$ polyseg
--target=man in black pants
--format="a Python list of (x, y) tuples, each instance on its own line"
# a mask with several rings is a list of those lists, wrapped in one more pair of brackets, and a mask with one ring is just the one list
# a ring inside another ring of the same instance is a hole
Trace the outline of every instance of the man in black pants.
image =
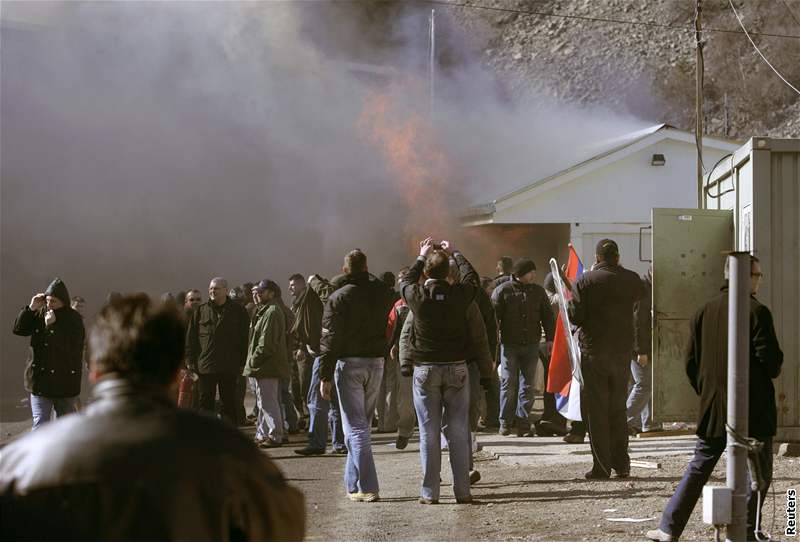
[[(662, 515), (659, 529), (648, 531), (646, 536), (651, 540), (670, 542), (680, 537), (698, 499), (726, 446), (727, 357), (728, 285), (698, 312), (693, 321), (691, 341), (686, 363), (686, 372), (692, 386), (699, 396), (697, 439), (695, 454)], [(758, 485), (762, 505), (772, 479), (772, 442), (777, 426), (777, 413), (773, 381), (780, 373), (783, 357), (776, 335), (770, 310), (755, 299), (763, 275), (758, 258), (751, 257), (750, 320), (749, 409), (748, 422), (749, 436), (763, 443), (757, 459), (762, 475)], [(748, 485), (747, 518), (747, 540), (755, 540), (760, 526), (756, 525), (757, 498)], [(727, 283), (729, 269), (726, 261), (725, 278)]]
[(638, 274), (619, 265), (619, 248), (613, 240), (603, 239), (596, 246), (596, 262), (593, 270), (583, 274), (572, 289), (573, 297), (569, 306), (570, 321), (579, 327), (579, 340), (581, 351), (581, 368), (584, 384), (581, 397), (582, 417), (588, 424), (594, 463), (586, 478), (593, 479), (609, 478), (613, 469), (618, 477), (628, 477), (630, 469), (626, 408), (627, 388), (630, 358), (633, 347), (633, 306), (644, 294), (644, 286)]
[(237, 422), (236, 401), (236, 383), (243, 370), (246, 358), (249, 328), (249, 316), (246, 309), (239, 303), (228, 299), (228, 283), (222, 278), (213, 278), (209, 287), (209, 301), (198, 306), (192, 314), (189, 323), (186, 345), (186, 357), (188, 369), (199, 375), (199, 405), (202, 410), (213, 412), (217, 388), (222, 402), (223, 417), (233, 424)]

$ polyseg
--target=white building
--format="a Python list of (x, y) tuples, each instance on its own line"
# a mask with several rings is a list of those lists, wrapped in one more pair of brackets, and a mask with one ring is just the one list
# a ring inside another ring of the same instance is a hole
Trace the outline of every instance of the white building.
[[(563, 262), (567, 254), (567, 244), (571, 242), (587, 267), (593, 261), (596, 242), (605, 237), (614, 239), (620, 247), (623, 265), (642, 273), (647, 269), (650, 252), (650, 237), (648, 231), (640, 229), (650, 225), (650, 216), (652, 207), (697, 208), (696, 149), (694, 134), (661, 124), (600, 144), (595, 154), (587, 159), (576, 156), (574, 165), (546, 177), (537, 179), (514, 191), (472, 209), (464, 220), (466, 226), (502, 231), (528, 225), (531, 231), (519, 253), (510, 256), (531, 256), (541, 266), (553, 255)], [(721, 158), (739, 147), (739, 142), (706, 136), (703, 140), (703, 160), (707, 170)], [(640, 236), (642, 243), (640, 259)]]

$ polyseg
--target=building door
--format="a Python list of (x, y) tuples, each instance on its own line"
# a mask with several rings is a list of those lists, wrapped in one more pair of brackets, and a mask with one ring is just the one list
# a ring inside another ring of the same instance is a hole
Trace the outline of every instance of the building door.
[(653, 364), (653, 416), (656, 421), (695, 421), (698, 402), (685, 374), (685, 356), (690, 334), (690, 323), (697, 310), (706, 302), (718, 293), (724, 281), (723, 272), (725, 253), (733, 249), (733, 215), (731, 211), (713, 210), (653, 208), (652, 214), (653, 282)]

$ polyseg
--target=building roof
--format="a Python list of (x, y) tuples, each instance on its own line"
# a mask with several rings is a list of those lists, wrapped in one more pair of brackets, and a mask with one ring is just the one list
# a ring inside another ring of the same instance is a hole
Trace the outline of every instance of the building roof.
[[(499, 196), (490, 202), (471, 207), (466, 213), (468, 217), (495, 213), (496, 205), (532, 191), (542, 192), (584, 175), (596, 169), (625, 158), (636, 151), (665, 139), (671, 139), (695, 144), (695, 134), (662, 123), (615, 138), (599, 142), (591, 147), (591, 156), (586, 159), (576, 158), (574, 164), (552, 174), (532, 181), (517, 189)], [(728, 152), (734, 152), (742, 143), (734, 140), (705, 136), (703, 140), (703, 146)]]

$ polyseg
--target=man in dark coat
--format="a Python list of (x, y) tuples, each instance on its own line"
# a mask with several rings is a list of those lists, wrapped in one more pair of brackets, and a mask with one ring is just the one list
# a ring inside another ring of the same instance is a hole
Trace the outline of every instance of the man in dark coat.
[(634, 345), (633, 358), (630, 364), (633, 383), (627, 401), (627, 418), (629, 430), (632, 434), (642, 432), (656, 431), (660, 429), (660, 424), (653, 424), (651, 414), (652, 370), (649, 365), (651, 356), (652, 328), (651, 308), (652, 304), (652, 266), (644, 276), (645, 294), (634, 306)]
[(90, 333), (91, 375), (95, 400), (79, 413), (55, 421), (5, 446), (0, 456), (0, 540), (63, 540), (135, 542), (146, 540), (208, 542), (224, 540), (302, 541), (305, 533), (305, 507), (302, 493), (288, 484), (275, 464), (235, 427), (189, 410), (177, 408), (171, 394), (183, 360), (186, 325), (178, 306), (152, 303), (145, 294), (122, 297), (101, 310)]
[[(484, 359), (487, 371), (491, 362), (480, 312), (474, 302), (476, 292), (480, 288), (479, 277), (467, 259), (446, 240), (438, 248), (430, 237), (420, 243), (420, 254), (401, 284), (401, 293), (411, 312), (404, 325), (411, 327), (408, 340), (401, 348), (401, 374), (410, 376), (413, 369), (413, 394), (420, 435), (420, 454), (423, 471), (420, 504), (434, 504), (439, 501), (441, 482), (440, 474), (441, 462), (440, 436), (445, 419), (453, 481), (453, 491), (457, 503), (469, 504), (472, 500), (470, 488), (470, 427), (469, 423), (470, 383), (468, 362), (473, 356), (472, 338), (483, 339), (485, 352)], [(447, 280), (450, 273), (450, 255), (458, 267), (459, 282), (452, 284)], [(467, 314), (472, 307), (473, 319), (479, 327), (477, 331), (468, 324)], [(408, 359), (413, 365), (406, 365), (403, 359)], [(422, 283), (418, 282), (422, 275), (426, 280)]]
[(535, 283), (536, 267), (532, 259), (522, 258), (515, 263), (510, 279), (498, 285), (491, 296), (500, 331), (501, 354), (500, 411), (500, 435), (510, 435), (512, 424), (516, 425), (516, 436), (526, 436), (530, 431), (529, 417), (534, 401), (533, 386), (535, 379), (539, 349), (543, 329), (547, 345), (551, 345), (554, 337), (555, 323), (546, 293), (542, 287)]
[(14, 324), (13, 333), (20, 336), (30, 336), (30, 356), (25, 372), (25, 388), (30, 394), (34, 431), (50, 419), (51, 411), (55, 410), (57, 417), (74, 412), (77, 406), (76, 400), (80, 394), (85, 331), (82, 316), (70, 306), (70, 295), (62, 280), (56, 277), (45, 292), (34, 295), (30, 303), (21, 310)]
[(315, 274), (310, 278), (307, 287), (304, 279), (300, 274), (289, 278), (295, 285), (302, 281), (302, 291), (295, 301), (296, 318), (292, 331), (297, 343), (303, 346), (307, 355), (313, 359), (307, 392), (303, 399), (308, 409), (308, 442), (305, 447), (294, 451), (297, 455), (306, 456), (321, 455), (325, 453), (329, 433), (333, 448), (332, 453), (344, 455), (348, 452), (344, 440), (340, 408), (336, 391), (332, 386), (330, 400), (323, 398), (320, 391), (321, 374), (320, 345), (324, 304), (317, 291), (329, 296), (333, 288), (327, 280)]
[[(729, 294), (727, 284), (718, 295), (707, 303), (695, 316), (692, 323), (692, 334), (686, 361), (686, 372), (690, 382), (699, 397), (697, 440), (695, 454), (662, 516), (659, 529), (647, 532), (648, 539), (666, 542), (677, 540), (682, 533), (705, 484), (726, 447), (727, 397), (727, 354)], [(749, 409), (748, 421), (749, 435), (764, 444), (757, 456), (763, 478), (758, 489), (762, 505), (772, 479), (772, 441), (777, 429), (777, 413), (773, 380), (779, 376), (784, 357), (777, 339), (770, 310), (755, 299), (763, 275), (759, 260), (751, 256), (749, 336)], [(748, 498), (747, 537), (754, 540), (756, 530), (757, 494), (751, 491), (748, 483)], [(730, 275), (726, 261), (725, 279)]]
[(569, 307), (570, 321), (579, 327), (579, 340), (581, 351), (581, 371), (584, 383), (581, 398), (582, 417), (588, 424), (594, 463), (592, 470), (586, 473), (588, 479), (609, 478), (613, 469), (619, 477), (629, 477), (630, 465), (626, 409), (627, 388), (630, 358), (633, 350), (633, 306), (644, 294), (644, 287), (640, 278), (636, 273), (621, 267), (618, 245), (612, 240), (603, 238), (596, 247), (596, 262), (592, 270), (582, 275), (575, 284)]
[(250, 320), (247, 311), (241, 304), (229, 299), (227, 282), (221, 278), (213, 278), (209, 287), (209, 301), (198, 306), (193, 313), (189, 322), (186, 345), (186, 356), (188, 369), (199, 375), (198, 383), (200, 408), (209, 412), (214, 412), (215, 397), (218, 389), (222, 404), (223, 416), (232, 423), (237, 423), (236, 400), (236, 384), (238, 376), (242, 374), (246, 359)]
[(386, 316), (392, 303), (391, 290), (380, 280), (369, 274), (366, 255), (356, 248), (345, 256), (343, 271), (345, 275), (344, 285), (330, 295), (324, 309), (322, 328), (320, 363), (321, 380), (320, 393), (324, 399), (331, 400), (332, 381), (334, 377), (340, 405), (346, 445), (348, 452), (344, 479), (348, 496), (352, 501), (373, 502), (379, 499), (379, 487), (372, 451), (370, 430), (382, 377), (386, 344)]

